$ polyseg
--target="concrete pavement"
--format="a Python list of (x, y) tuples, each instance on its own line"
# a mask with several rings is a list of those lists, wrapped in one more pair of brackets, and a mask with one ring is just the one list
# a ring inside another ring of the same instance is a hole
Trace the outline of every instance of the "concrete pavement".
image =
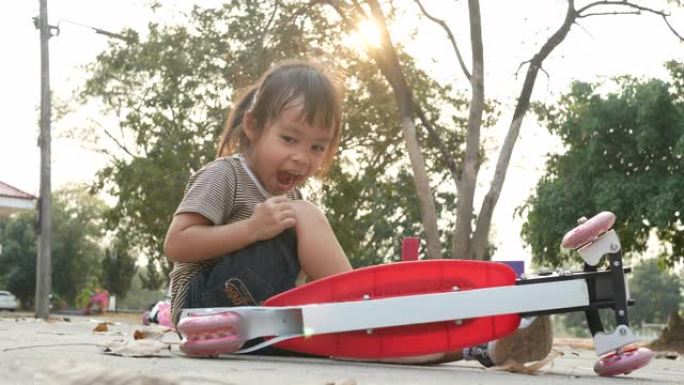
[[(105, 347), (119, 341), (126, 343), (134, 340), (133, 333), (143, 331), (143, 325), (124, 321), (108, 325), (105, 332), (92, 331), (103, 318), (78, 316), (56, 317), (54, 321), (48, 322), (10, 313), (0, 313), (0, 384), (55, 384), (59, 385), (92, 384), (158, 385), (181, 384), (240, 384), (366, 385), (375, 384), (401, 385), (408, 384), (509, 384), (518, 385), (551, 384), (684, 384), (684, 359), (656, 359), (649, 366), (629, 375), (612, 378), (602, 378), (595, 375), (592, 368), (596, 358), (593, 351), (564, 345), (555, 346), (564, 354), (537, 374), (531, 375), (484, 369), (476, 362), (459, 362), (433, 366), (420, 366), (349, 362), (325, 359), (230, 355), (209, 359), (186, 358), (178, 350), (178, 337), (173, 333), (166, 333), (157, 338), (172, 348), (162, 350), (153, 357), (129, 357), (104, 353)], [(156, 330), (146, 329), (151, 334)]]

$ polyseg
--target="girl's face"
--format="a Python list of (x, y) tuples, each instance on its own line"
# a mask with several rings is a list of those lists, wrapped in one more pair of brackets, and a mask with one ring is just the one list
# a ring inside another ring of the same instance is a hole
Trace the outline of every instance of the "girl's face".
[(260, 133), (256, 127), (254, 118), (249, 111), (245, 116), (244, 128), (251, 145), (245, 156), (250, 167), (264, 187), (272, 195), (283, 195), (304, 182), (317, 171), (321, 166), (332, 140), (332, 129), (325, 127), (314, 126), (307, 123), (300, 105), (284, 109), (277, 118), (266, 123)]

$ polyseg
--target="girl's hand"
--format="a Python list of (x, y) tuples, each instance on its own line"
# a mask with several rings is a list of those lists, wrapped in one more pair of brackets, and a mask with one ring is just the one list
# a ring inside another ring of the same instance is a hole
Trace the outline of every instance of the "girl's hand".
[(275, 196), (255, 206), (255, 210), (252, 216), (249, 220), (249, 225), (250, 233), (253, 234), (255, 241), (270, 239), (274, 237), (286, 229), (292, 227), (296, 224), (295, 216), (295, 212), (286, 196)]

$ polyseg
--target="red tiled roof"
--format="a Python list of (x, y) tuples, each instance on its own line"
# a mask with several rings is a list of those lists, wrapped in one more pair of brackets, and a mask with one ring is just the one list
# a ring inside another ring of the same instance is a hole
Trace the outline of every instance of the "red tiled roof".
[(36, 198), (34, 195), (27, 193), (16, 188), (10, 185), (0, 181), (0, 197), (6, 197), (20, 199), (35, 200)]

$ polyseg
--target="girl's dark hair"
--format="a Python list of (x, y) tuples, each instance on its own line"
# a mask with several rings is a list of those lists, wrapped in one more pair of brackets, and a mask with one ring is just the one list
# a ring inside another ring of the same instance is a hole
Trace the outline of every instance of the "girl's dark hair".
[(255, 85), (244, 90), (230, 112), (217, 150), (218, 157), (245, 151), (251, 146), (243, 128), (243, 118), (246, 111), (251, 111), (260, 135), (266, 124), (276, 118), (287, 108), (302, 105), (302, 116), (308, 124), (332, 129), (332, 138), (318, 176), (323, 176), (327, 172), (338, 149), (342, 120), (342, 98), (341, 87), (335, 78), (321, 66), (307, 61), (290, 60), (278, 63), (263, 75)]
[(256, 92), (256, 86), (251, 86), (240, 92), (238, 98), (233, 107), (229, 112), (217, 149), (217, 157), (221, 157), (242, 151), (239, 144), (243, 140), (247, 140), (243, 130), (243, 118), (245, 114), (251, 106)]

